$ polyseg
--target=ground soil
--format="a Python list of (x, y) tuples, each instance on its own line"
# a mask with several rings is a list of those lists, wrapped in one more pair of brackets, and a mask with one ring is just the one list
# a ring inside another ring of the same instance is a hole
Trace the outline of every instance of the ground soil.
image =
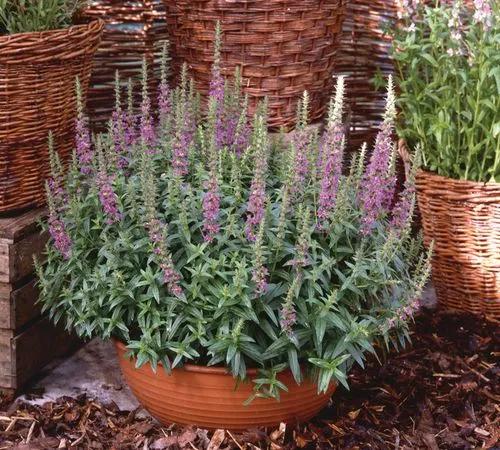
[(213, 432), (175, 427), (162, 427), (140, 411), (121, 411), (113, 404), (102, 404), (86, 397), (66, 398), (40, 406), (4, 401), (0, 406), (0, 449), (35, 450), (59, 448), (88, 449), (204, 449), (339, 449), (401, 449), (455, 449), (500, 448), (500, 369), (497, 364), (500, 354), (500, 330), (498, 325), (473, 316), (443, 313), (427, 310), (417, 317), (412, 336), (412, 346), (403, 351), (389, 355), (381, 364), (374, 360), (370, 361), (366, 371), (355, 367), (350, 376), (351, 391), (339, 390), (333, 398), (331, 406), (310, 423), (298, 426), (290, 425), (270, 430), (251, 430), (241, 435), (221, 430)]

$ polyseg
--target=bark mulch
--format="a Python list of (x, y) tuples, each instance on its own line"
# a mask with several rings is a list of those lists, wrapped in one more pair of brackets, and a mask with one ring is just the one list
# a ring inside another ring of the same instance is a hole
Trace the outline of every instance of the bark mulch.
[(394, 352), (381, 364), (374, 360), (369, 362), (366, 370), (354, 369), (350, 377), (351, 391), (340, 390), (334, 395), (332, 405), (311, 423), (299, 426), (283, 425), (273, 430), (251, 430), (241, 435), (221, 430), (210, 432), (202, 430), (160, 426), (152, 419), (136, 411), (119, 411), (115, 404), (104, 405), (85, 397), (63, 398), (43, 406), (33, 406), (26, 404), (0, 405), (0, 449), (13, 448), (18, 450), (67, 448), (80, 449), (207, 449), (211, 450), (226, 449), (378, 449), (382, 450), (401, 449), (455, 449), (500, 448), (500, 369), (496, 363), (500, 354), (500, 331), (499, 326), (471, 316), (424, 311), (416, 320), (411, 347), (399, 353)]

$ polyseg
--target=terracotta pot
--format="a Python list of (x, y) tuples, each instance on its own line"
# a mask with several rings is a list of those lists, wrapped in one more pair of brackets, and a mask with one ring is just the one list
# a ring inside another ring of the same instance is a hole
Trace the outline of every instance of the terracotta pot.
[[(120, 365), (126, 381), (137, 398), (148, 411), (162, 423), (169, 424), (193, 425), (209, 429), (226, 429), (238, 431), (250, 428), (275, 426), (283, 422), (293, 423), (306, 421), (310, 419), (326, 406), (337, 386), (332, 385), (327, 394), (318, 395), (316, 384), (305, 380), (301, 385), (297, 385), (290, 372), (280, 375), (280, 380), (286, 384), (290, 391), (281, 393), (281, 400), (269, 399), (256, 399), (248, 406), (243, 405), (253, 392), (253, 382), (242, 382), (237, 385), (235, 379), (222, 368), (215, 368), (190, 365), (175, 369), (170, 376), (160, 367), (155, 374), (149, 364), (143, 366), (139, 369), (135, 369), (135, 361), (126, 357), (126, 348), (123, 343), (115, 341)], [(256, 375), (256, 370), (248, 370), (249, 377)]]

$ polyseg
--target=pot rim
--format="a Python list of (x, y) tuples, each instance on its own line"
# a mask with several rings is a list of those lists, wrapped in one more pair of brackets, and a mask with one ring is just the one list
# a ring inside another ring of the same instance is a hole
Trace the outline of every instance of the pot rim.
[[(228, 376), (234, 377), (233, 376), (227, 367), (218, 367), (204, 366), (192, 364), (184, 364), (182, 367), (173, 369), (174, 370), (183, 370), (187, 372), (202, 373), (215, 375)], [(124, 352), (128, 351), (126, 345), (120, 340), (116, 338), (111, 338), (114, 344), (117, 349)], [(257, 375), (259, 369), (255, 368), (249, 368), (246, 372), (248, 376), (253, 376)], [(162, 366), (161, 361), (157, 365)]]

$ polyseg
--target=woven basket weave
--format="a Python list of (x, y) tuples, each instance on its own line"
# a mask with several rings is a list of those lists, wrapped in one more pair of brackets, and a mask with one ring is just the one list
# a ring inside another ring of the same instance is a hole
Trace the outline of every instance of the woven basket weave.
[(167, 8), (167, 20), (177, 66), (183, 61), (187, 62), (191, 73), (202, 93), (207, 93), (213, 57), (213, 44), (215, 25), (220, 20), (223, 33), (222, 68), (225, 75), (232, 75), (236, 66), (241, 66), (246, 91), (249, 95), (251, 112), (262, 98), (267, 96), (269, 103), (269, 123), (271, 127), (289, 127), (294, 125), (296, 118), (296, 105), (304, 90), (308, 90), (311, 98), (311, 119), (319, 118), (324, 113), (332, 88), (332, 75), (337, 45), (337, 38), (340, 33), (344, 15), (346, 0), (164, 0)]
[(47, 141), (49, 130), (54, 133), (55, 147), (63, 160), (67, 158), (74, 144), (74, 125), (76, 117), (75, 86), (76, 76), (80, 78), (85, 94), (90, 76), (93, 55), (98, 45), (103, 24), (100, 20), (86, 25), (75, 25), (67, 29), (0, 36), (0, 213), (45, 203), (44, 181), (49, 171)]
[(421, 213), (425, 238), (427, 245), (434, 239), (433, 280), (439, 302), (447, 308), (462, 310), (477, 314), (484, 314), (494, 320), (500, 320), (500, 183), (491, 183), (487, 184), (451, 179), (428, 172), (422, 171), (417, 174), (417, 192), (419, 208)]
[(346, 90), (349, 103), (350, 127), (349, 146), (356, 149), (364, 142), (372, 143), (376, 135), (381, 120), (385, 105), (385, 89), (376, 90), (373, 79), (378, 75), (386, 77), (393, 72), (394, 68), (392, 60), (389, 53), (392, 42), (390, 38), (384, 31), (386, 26), (397, 21), (397, 0), (351, 0), (347, 5), (344, 27), (339, 46), (338, 61), (335, 69), (336, 73), (346, 75)]
[(115, 72), (119, 71), (123, 86), (129, 77), (137, 81), (141, 73), (142, 59), (146, 58), (148, 65), (148, 79), (150, 91), (152, 98), (157, 98), (153, 94), (156, 90), (159, 80), (159, 60), (161, 56), (162, 42), (168, 39), (165, 17), (165, 11), (162, 0), (92, 0), (82, 14), (83, 19), (92, 19), (99, 18), (105, 21), (105, 26), (102, 37), (101, 43), (95, 56), (87, 103), (87, 110), (94, 127), (102, 129), (113, 111), (115, 95), (114, 90)]

